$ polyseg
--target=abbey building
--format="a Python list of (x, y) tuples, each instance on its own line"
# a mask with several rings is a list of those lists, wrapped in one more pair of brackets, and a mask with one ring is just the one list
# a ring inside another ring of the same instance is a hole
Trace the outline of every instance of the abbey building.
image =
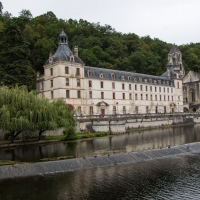
[(182, 63), (182, 55), (179, 49), (174, 45), (169, 52), (168, 57), (167, 71), (160, 76), (149, 75), (101, 68), (89, 66), (85, 66), (83, 61), (78, 56), (78, 47), (74, 47), (74, 53), (69, 49), (67, 35), (62, 31), (59, 37), (58, 47), (54, 55), (50, 54), (48, 59), (44, 66), (44, 75), (37, 78), (37, 91), (38, 95), (43, 95), (51, 100), (61, 98), (65, 100), (67, 104), (72, 104), (75, 108), (77, 115), (98, 115), (102, 116), (107, 115), (130, 114), (161, 113), (166, 113), (183, 112), (182, 78), (184, 77), (185, 73), (184, 67)]

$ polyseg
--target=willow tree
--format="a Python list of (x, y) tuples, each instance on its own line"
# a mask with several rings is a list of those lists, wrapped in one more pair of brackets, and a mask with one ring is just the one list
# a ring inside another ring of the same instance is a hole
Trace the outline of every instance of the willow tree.
[(74, 114), (73, 110), (66, 106), (65, 102), (63, 100), (59, 100), (54, 102), (51, 102), (43, 97), (37, 97), (35, 92), (28, 92), (27, 87), (20, 87), (10, 88), (4, 87), (0, 89), (0, 129), (11, 132), (11, 142), (14, 142), (14, 139), (23, 131), (39, 131), (39, 141), (41, 138), (41, 134), (47, 130), (54, 130), (59, 128), (70, 129), (74, 128), (75, 124), (75, 119), (74, 121), (73, 114)]

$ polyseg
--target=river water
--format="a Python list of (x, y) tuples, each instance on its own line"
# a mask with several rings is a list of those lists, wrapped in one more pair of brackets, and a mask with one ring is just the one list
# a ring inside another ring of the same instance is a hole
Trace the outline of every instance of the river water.
[[(200, 199), (200, 192), (199, 188), (200, 182), (200, 155), (196, 153), (190, 153), (192, 154), (174, 156), (148, 161), (125, 165), (121, 165), (81, 170), (48, 176), (44, 176), (21, 179), (15, 179), (0, 182), (0, 200), (32, 199), (43, 200), (43, 199), (56, 200), (73, 199), (71, 200), (86, 199), (92, 199), (96, 200), (101, 199), (161, 199)], [(125, 152), (134, 151), (139, 151), (161, 147), (171, 146), (200, 141), (200, 124), (193, 126), (189, 126), (164, 129), (159, 129), (141, 132), (136, 132), (127, 134), (89, 140), (82, 140), (77, 142), (57, 144), (53, 145), (42, 146), (42, 152), (44, 157), (51, 156), (70, 155), (75, 157), (79, 157), (83, 155), (103, 154), (115, 151)], [(16, 157), (28, 160), (28, 155), (35, 152), (34, 160), (39, 160), (41, 155), (39, 150), (35, 147), (32, 147), (26, 155), (25, 149), (15, 149)], [(1, 152), (1, 157), (6, 158), (12, 158), (11, 153), (7, 152)], [(59, 145), (63, 145), (61, 148)]]

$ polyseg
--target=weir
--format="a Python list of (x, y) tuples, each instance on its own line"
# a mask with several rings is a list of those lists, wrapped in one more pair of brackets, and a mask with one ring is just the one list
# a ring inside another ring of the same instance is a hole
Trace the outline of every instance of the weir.
[(81, 158), (57, 161), (42, 162), (30, 164), (21, 164), (2, 166), (0, 168), (0, 180), (10, 179), (17, 178), (23, 178), (33, 176), (50, 175), (48, 174), (60, 173), (77, 170), (98, 167), (117, 165), (128, 164), (157, 159), (172, 156), (176, 156), (189, 154), (194, 153), (200, 153), (200, 142), (192, 143), (184, 145), (177, 146), (169, 148), (157, 149), (140, 152), (136, 152), (121, 154), (114, 154), (95, 157)]

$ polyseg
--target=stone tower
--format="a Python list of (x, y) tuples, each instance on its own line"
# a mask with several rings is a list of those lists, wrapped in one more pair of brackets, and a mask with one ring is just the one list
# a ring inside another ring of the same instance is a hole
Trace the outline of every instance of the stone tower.
[(168, 62), (167, 66), (169, 69), (173, 69), (173, 71), (177, 74), (178, 78), (182, 79), (185, 75), (185, 71), (184, 67), (182, 63), (182, 54), (181, 52), (175, 44), (174, 44), (168, 54)]

